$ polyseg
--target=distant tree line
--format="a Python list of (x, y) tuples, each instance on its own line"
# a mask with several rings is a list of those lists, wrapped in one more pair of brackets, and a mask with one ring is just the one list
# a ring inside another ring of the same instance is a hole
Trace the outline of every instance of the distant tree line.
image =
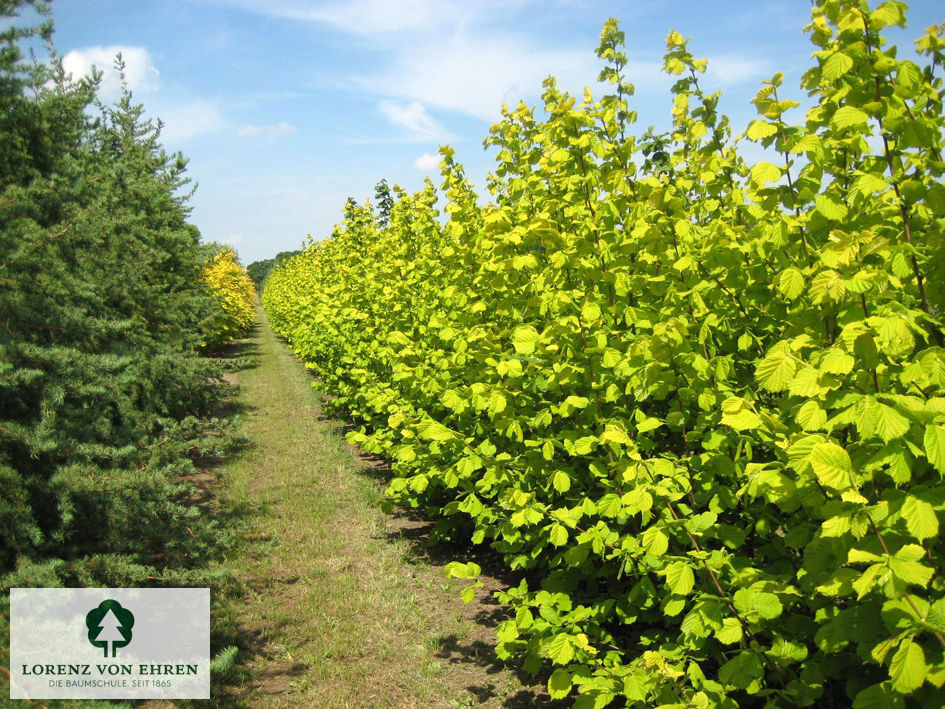
[(273, 258), (256, 261), (247, 266), (247, 270), (257, 290), (261, 292), (265, 280), (273, 269), (281, 262), (296, 255), (301, 253), (301, 250), (290, 250), (280, 252)]

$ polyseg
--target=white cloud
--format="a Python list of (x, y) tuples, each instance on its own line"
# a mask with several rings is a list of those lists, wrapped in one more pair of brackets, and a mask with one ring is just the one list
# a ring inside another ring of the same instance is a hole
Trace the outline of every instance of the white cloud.
[(722, 85), (736, 85), (744, 83), (753, 78), (768, 76), (774, 73), (766, 61), (753, 58), (731, 55), (711, 55), (709, 59), (706, 74), (709, 78)]
[(219, 110), (214, 103), (207, 101), (196, 101), (182, 104), (161, 106), (155, 108), (154, 115), (159, 116), (164, 124), (164, 128), (162, 132), (162, 141), (172, 148), (174, 143), (184, 142), (194, 137), (222, 129), (225, 123)]
[(453, 36), (441, 36), (404, 47), (397, 52), (387, 71), (380, 74), (355, 78), (355, 82), (366, 90), (458, 112), (485, 120), (496, 120), (503, 102), (513, 106), (521, 99), (534, 99), (541, 91), (541, 83), (550, 73), (558, 77), (560, 87), (579, 92), (596, 78), (599, 68), (592, 52), (582, 50), (548, 49), (532, 46), (520, 38), (489, 35), (475, 36), (464, 34)]
[(133, 91), (145, 92), (154, 90), (158, 87), (159, 71), (153, 64), (148, 50), (142, 47), (113, 45), (109, 46), (95, 46), (70, 51), (63, 58), (63, 66), (65, 71), (72, 74), (74, 81), (91, 74), (93, 66), (103, 72), (99, 97), (106, 102), (110, 102), (120, 96), (121, 88), (121, 79), (114, 65), (116, 55), (120, 53), (125, 64), (125, 75), (129, 88)]
[(242, 243), (245, 239), (245, 233), (233, 233), (226, 237), (223, 241), (223, 243), (233, 247), (237, 246)]
[(439, 156), (427, 153), (414, 160), (412, 164), (417, 169), (427, 172), (432, 172), (437, 171), (441, 160)]
[(144, 102), (149, 116), (161, 119), (164, 126), (161, 135), (162, 142), (171, 148), (194, 137), (221, 129), (225, 122), (216, 104), (206, 100), (189, 100), (164, 96), (159, 84), (160, 72), (154, 65), (149, 51), (143, 47), (120, 45), (88, 47), (70, 51), (63, 58), (63, 68), (75, 80), (91, 74), (93, 65), (103, 73), (98, 97), (105, 103), (113, 103), (121, 95), (121, 78), (114, 66), (115, 57), (120, 53), (125, 66), (125, 78), (129, 88), (136, 93), (148, 93), (153, 94)]
[(590, 46), (567, 47), (527, 38), (525, 33), (507, 29), (515, 24), (505, 20), (542, 7), (538, 0), (397, 0), (203, 0), (265, 16), (316, 23), (362, 42), (368, 50), (384, 54), (380, 71), (349, 76), (346, 83), (359, 91), (404, 102), (421, 104), (427, 109), (445, 109), (488, 121), (497, 120), (502, 103), (515, 105), (521, 98), (535, 104), (542, 91), (541, 83), (550, 73), (558, 77), (560, 86), (580, 96), (585, 85), (594, 83), (601, 67)]
[(414, 102), (403, 104), (393, 101), (385, 100), (380, 102), (378, 106), (381, 113), (396, 125), (406, 128), (414, 139), (421, 141), (443, 141), (451, 139), (448, 133), (431, 117), (422, 103)]
[(281, 136), (294, 133), (298, 130), (294, 125), (286, 121), (282, 121), (276, 124), (259, 126), (251, 125), (244, 126), (236, 134), (243, 137), (255, 137), (264, 135), (273, 136)]
[(300, 8), (296, 17), (327, 23), (354, 34), (367, 35), (431, 28), (456, 19), (461, 9), (456, 4), (439, 0), (399, 0), (395, 3), (388, 0), (348, 0), (344, 2), (331, 2), (304, 9), (306, 4), (288, 3)]
[(462, 4), (449, 0), (364, 0), (240, 0), (210, 0), (216, 4), (232, 7), (263, 16), (322, 23), (361, 36), (432, 28), (449, 21), (454, 21), (463, 14)]

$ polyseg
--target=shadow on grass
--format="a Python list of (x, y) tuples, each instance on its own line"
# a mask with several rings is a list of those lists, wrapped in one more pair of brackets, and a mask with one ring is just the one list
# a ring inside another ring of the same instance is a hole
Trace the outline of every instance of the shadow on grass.
[[(247, 666), (250, 660), (261, 653), (266, 641), (260, 631), (251, 632), (244, 628), (239, 613), (238, 602), (250, 590), (227, 569), (226, 564), (235, 554), (264, 555), (267, 546), (278, 544), (278, 540), (255, 532), (254, 523), (259, 505), (248, 497), (220, 497), (218, 493), (223, 466), (235, 457), (253, 449), (257, 445), (234, 428), (221, 435), (224, 440), (201, 441), (201, 446), (190, 454), (197, 472), (184, 477), (193, 487), (180, 499), (183, 504), (199, 507), (202, 517), (213, 519), (208, 532), (214, 539), (205, 541), (210, 549), (208, 563), (214, 567), (207, 583), (211, 592), (211, 626), (210, 631), (211, 671), (211, 700), (174, 700), (174, 707), (217, 707), (240, 708), (253, 706), (232, 691), (250, 680)], [(228, 393), (210, 414), (213, 419), (232, 420), (249, 414), (256, 408), (241, 399), (238, 385), (225, 374), (255, 369), (258, 365), (260, 349), (255, 341), (261, 332), (258, 322), (243, 340), (230, 343), (211, 355), (229, 386)], [(153, 700), (133, 701), (133, 707), (149, 707)], [(207, 429), (206, 436), (211, 437), (219, 434), (213, 429)]]
[[(492, 631), (500, 623), (512, 617), (510, 609), (499, 602), (492, 592), (518, 586), (524, 574), (509, 569), (498, 552), (485, 545), (473, 545), (465, 540), (436, 540), (433, 534), (436, 524), (422, 509), (396, 505), (390, 515), (386, 540), (405, 549), (403, 556), (406, 563), (431, 568), (442, 575), (444, 566), (452, 561), (474, 562), (483, 570), (480, 578), (485, 588), (468, 607), (470, 617), (491, 641), (494, 636)], [(481, 704), (504, 697), (501, 705), (510, 709), (527, 709), (535, 707), (562, 708), (570, 705), (563, 700), (552, 700), (543, 689), (550, 673), (546, 670), (535, 674), (527, 672), (519, 661), (504, 661), (496, 655), (494, 644), (480, 639), (461, 639), (454, 634), (438, 638), (437, 657), (450, 664), (470, 664), (479, 667), (487, 676), (510, 672), (523, 687), (511, 695), (495, 682), (484, 681), (464, 688)], [(356, 473), (378, 485), (385, 487), (392, 477), (389, 461), (380, 456), (358, 450), (358, 458), (365, 464)], [(337, 428), (354, 428), (348, 424)]]
[(261, 324), (257, 321), (245, 335), (243, 339), (227, 343), (209, 354), (210, 359), (220, 367), (223, 372), (237, 372), (256, 367), (260, 352), (260, 348), (257, 342), (262, 330)]

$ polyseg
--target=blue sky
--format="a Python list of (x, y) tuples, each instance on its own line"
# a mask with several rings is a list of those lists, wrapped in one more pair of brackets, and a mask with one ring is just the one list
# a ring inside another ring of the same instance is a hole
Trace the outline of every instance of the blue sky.
[[(437, 178), (437, 146), (450, 143), (481, 193), (493, 160), (481, 145), (503, 102), (537, 104), (542, 78), (553, 73), (563, 87), (575, 93), (594, 83), (600, 67), (594, 53), (602, 25), (609, 16), (618, 18), (626, 35), (640, 128), (667, 126), (670, 81), (659, 72), (666, 33), (672, 28), (691, 38), (690, 50), (710, 60), (704, 88), (723, 91), (722, 108), (740, 131), (754, 115), (750, 101), (763, 79), (783, 70), (792, 97), (803, 101), (798, 77), (810, 64), (811, 46), (802, 31), (810, 13), (805, 0), (710, 1), (704, 0), (54, 0), (55, 44), (74, 75), (109, 66), (116, 51), (123, 51), (134, 96), (165, 123), (164, 146), (190, 158), (189, 176), (200, 185), (192, 200), (192, 220), (205, 239), (235, 245), (244, 264), (299, 246), (308, 232), (318, 239), (329, 235), (347, 196), (365, 201), (380, 178), (417, 190), (427, 174)], [(894, 32), (893, 40), (905, 49), (928, 25), (945, 21), (941, 0), (911, 2), (908, 30)], [(105, 74), (104, 98), (116, 96), (116, 77)]]

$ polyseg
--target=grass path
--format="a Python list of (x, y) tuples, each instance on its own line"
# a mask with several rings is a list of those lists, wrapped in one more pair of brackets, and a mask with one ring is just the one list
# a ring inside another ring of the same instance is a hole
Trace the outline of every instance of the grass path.
[(499, 583), (489, 579), (474, 604), (464, 605), (458, 598), (458, 582), (447, 582), (441, 568), (449, 558), (435, 558), (425, 551), (425, 522), (386, 515), (379, 508), (382, 472), (345, 443), (338, 422), (323, 418), (307, 372), (270, 330), (263, 314), (247, 349), (256, 359), (255, 366), (236, 374), (239, 400), (247, 407), (245, 429), (253, 443), (248, 450), (216, 470), (218, 508), (237, 512), (251, 523), (228, 563), (238, 579), (238, 587), (215, 612), (215, 622), (241, 646), (235, 673), (215, 695), (220, 705), (258, 707), (283, 706), (330, 707), (542, 707), (548, 699), (542, 689), (497, 661), (492, 651), (490, 628), (502, 615), (487, 593)]

